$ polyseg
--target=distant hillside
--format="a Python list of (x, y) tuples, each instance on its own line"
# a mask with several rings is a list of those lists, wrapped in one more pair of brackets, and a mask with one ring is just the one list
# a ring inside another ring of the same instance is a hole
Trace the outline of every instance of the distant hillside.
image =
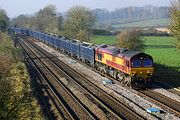
[(149, 5), (150, 6), (138, 7), (129, 7), (113, 10), (115, 11), (109, 11), (106, 9), (96, 9), (92, 10), (92, 12), (95, 16), (97, 21), (97, 28), (99, 27), (101, 30), (104, 26), (104, 28), (115, 28), (115, 29), (127, 27), (140, 27), (162, 26), (166, 26), (168, 25), (170, 13), (169, 12), (170, 8), (168, 7), (156, 7)]

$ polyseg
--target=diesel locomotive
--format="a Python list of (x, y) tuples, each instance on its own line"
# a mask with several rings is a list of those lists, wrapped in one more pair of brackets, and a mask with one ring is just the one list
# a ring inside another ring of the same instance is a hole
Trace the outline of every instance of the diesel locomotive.
[(120, 48), (116, 46), (106, 45), (94, 45), (90, 43), (85, 42), (81, 42), (78, 40), (71, 39), (61, 36), (57, 36), (36, 31), (34, 31), (30, 29), (20, 28), (16, 28), (12, 27), (10, 28), (9, 29), (9, 33), (12, 34), (17, 34), (30, 36), (35, 38), (60, 50), (69, 55), (74, 57), (79, 60), (91, 66), (99, 71), (112, 77), (118, 80), (124, 84), (128, 86), (136, 87), (146, 87), (150, 85), (152, 80), (153, 72), (154, 74), (153, 58), (149, 55), (143, 52), (139, 51), (134, 51), (123, 48)]

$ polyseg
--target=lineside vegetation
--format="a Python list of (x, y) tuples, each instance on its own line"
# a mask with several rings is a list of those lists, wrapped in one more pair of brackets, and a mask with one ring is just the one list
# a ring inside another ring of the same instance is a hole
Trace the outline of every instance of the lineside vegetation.
[(117, 46), (124, 48), (126, 48), (132, 50), (142, 50), (144, 49), (144, 45), (142, 40), (141, 39), (140, 35), (138, 31), (134, 29), (130, 30), (125, 30), (121, 32), (121, 33), (117, 35)]
[(179, 49), (180, 49), (180, 0), (172, 0), (171, 3), (171, 19), (170, 28), (171, 32), (176, 38), (175, 43), (174, 41), (174, 46)]
[(0, 119), (3, 120), (10, 120), (15, 119), (22, 120), (35, 119), (39, 120), (43, 119), (40, 108), (37, 103), (35, 99), (31, 94), (30, 78), (25, 65), (21, 60), (21, 50), (17, 48), (14, 47), (12, 42), (8, 36), (4, 33), (0, 33)]

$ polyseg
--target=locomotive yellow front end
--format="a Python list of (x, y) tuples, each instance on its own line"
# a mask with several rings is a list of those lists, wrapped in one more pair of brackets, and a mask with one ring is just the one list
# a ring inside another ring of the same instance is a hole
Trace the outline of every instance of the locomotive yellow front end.
[(152, 80), (152, 78), (154, 71), (153, 60), (151, 56), (147, 54), (143, 53), (139, 54), (135, 56), (132, 57), (130, 61), (131, 65), (130, 70), (130, 76), (132, 77), (133, 81), (133, 82), (135, 85), (144, 86), (146, 87), (150, 85)]

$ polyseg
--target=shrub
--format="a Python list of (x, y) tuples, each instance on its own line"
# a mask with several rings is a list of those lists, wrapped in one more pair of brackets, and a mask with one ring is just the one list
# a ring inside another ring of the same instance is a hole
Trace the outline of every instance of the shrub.
[(133, 50), (142, 50), (144, 49), (144, 45), (142, 40), (141, 39), (138, 31), (136, 30), (127, 30), (123, 31), (119, 34), (117, 36), (117, 46), (122, 47), (120, 48), (125, 48)]

